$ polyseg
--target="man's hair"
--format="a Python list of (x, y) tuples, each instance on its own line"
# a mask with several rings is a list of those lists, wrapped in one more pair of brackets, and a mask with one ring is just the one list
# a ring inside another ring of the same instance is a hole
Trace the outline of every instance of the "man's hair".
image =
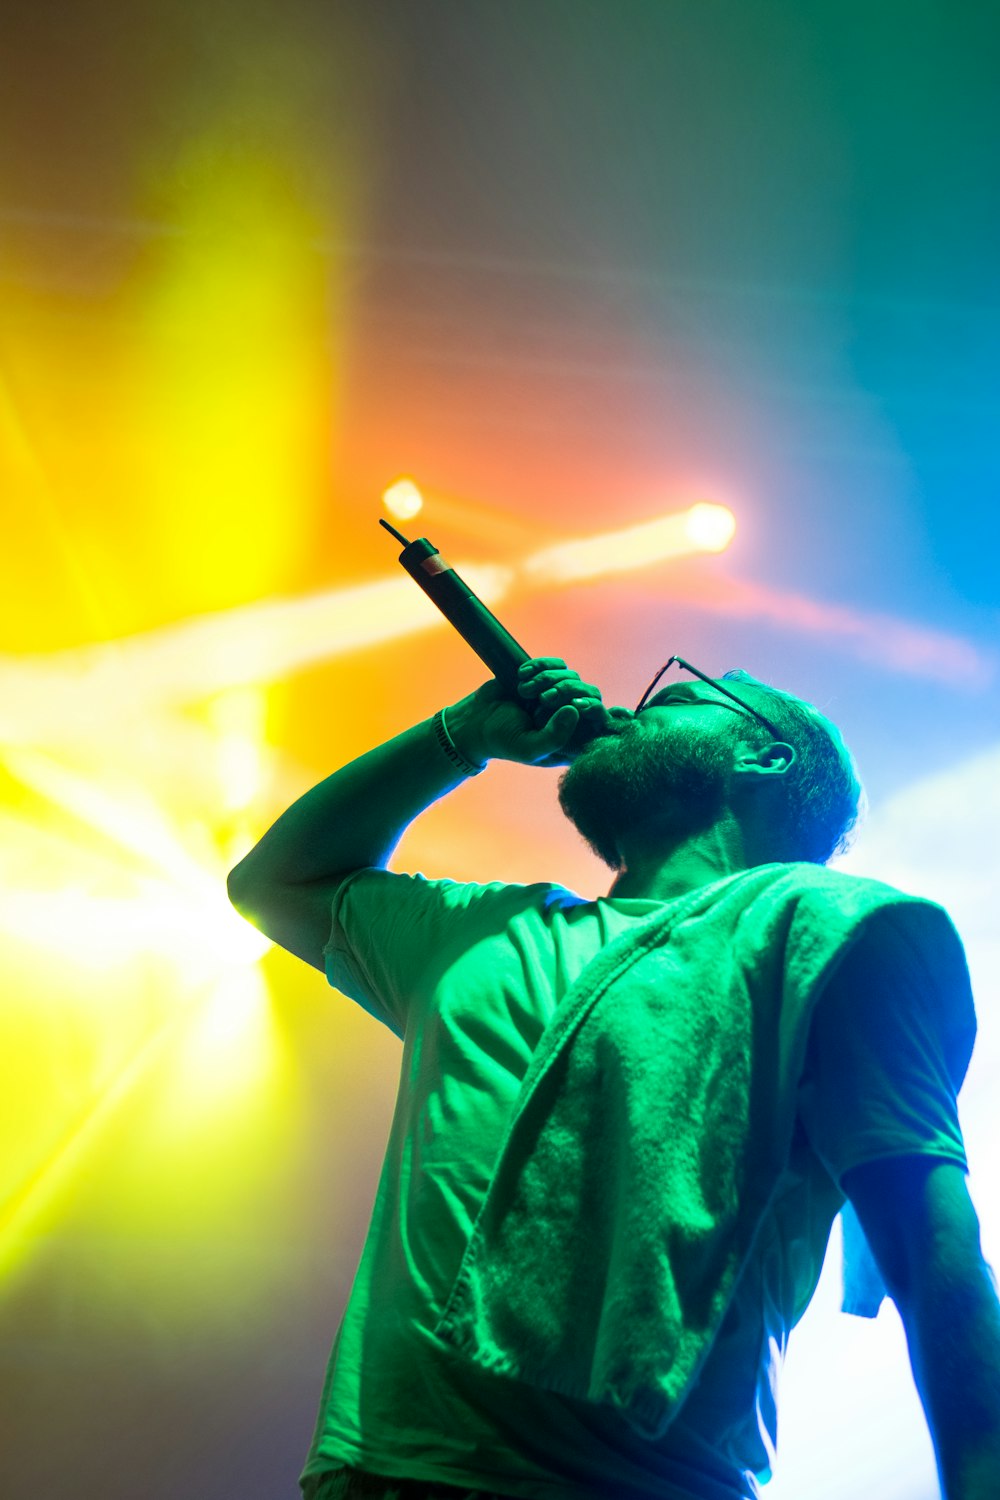
[[(798, 697), (762, 682), (741, 669), (725, 673), (721, 680), (737, 684), (744, 694), (750, 689), (750, 702), (780, 730), (783, 738), (795, 749), (796, 758), (782, 779), (785, 796), (785, 818), (776, 830), (778, 858), (784, 861), (801, 861), (825, 864), (836, 854), (846, 852), (865, 805), (865, 795), (852, 757), (837, 727), (814, 707)], [(766, 727), (756, 722), (762, 736), (767, 734)]]

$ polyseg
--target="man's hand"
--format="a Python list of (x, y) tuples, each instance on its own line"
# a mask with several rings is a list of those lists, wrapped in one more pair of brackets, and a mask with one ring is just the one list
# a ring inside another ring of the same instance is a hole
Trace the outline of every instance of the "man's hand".
[[(322, 971), (331, 922), (331, 903), (335, 889), (346, 874), (366, 867), (385, 867), (403, 831), (418, 814), (464, 778), (443, 753), (429, 718), (358, 757), (304, 794), (283, 813), (248, 855), (230, 873), (227, 889), (236, 908), (277, 943)], [(585, 683), (559, 659), (539, 658), (524, 664), (519, 681), (519, 701), (512, 701), (494, 679), (447, 710), (447, 728), (460, 752), (474, 762), (498, 757), (530, 764), (567, 765), (575, 753), (569, 744), (583, 719), (599, 733), (632, 716), (627, 709), (605, 710), (597, 688)]]
[(560, 658), (534, 658), (520, 666), (518, 677), (518, 701), (513, 700), (495, 679), (490, 679), (473, 693), (447, 708), (447, 727), (458, 750), (470, 760), (481, 763), (493, 758), (546, 766), (568, 765), (574, 757), (570, 745), (581, 723), (592, 733), (606, 732), (616, 715), (627, 711), (610, 711), (604, 707), (598, 687), (583, 682)]

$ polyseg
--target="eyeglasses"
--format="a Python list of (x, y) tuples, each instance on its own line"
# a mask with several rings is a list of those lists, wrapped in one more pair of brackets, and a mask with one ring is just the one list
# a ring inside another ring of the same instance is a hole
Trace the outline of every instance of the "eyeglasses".
[(780, 741), (784, 741), (785, 735), (775, 724), (716, 680), (708, 676), (678, 656), (672, 656), (657, 673), (643, 694), (634, 712), (638, 714), (646, 704), (657, 684), (674, 663), (707, 684), (737, 705), (746, 713), (752, 716), (760, 722)]

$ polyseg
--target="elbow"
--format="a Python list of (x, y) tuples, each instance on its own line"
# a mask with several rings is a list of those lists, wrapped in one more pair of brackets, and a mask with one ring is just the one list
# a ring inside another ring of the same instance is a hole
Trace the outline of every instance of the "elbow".
[(252, 882), (246, 871), (247, 860), (243, 859), (228, 873), (226, 885), (228, 898), (235, 909), (243, 916), (248, 916), (248, 909), (251, 899), (250, 893)]

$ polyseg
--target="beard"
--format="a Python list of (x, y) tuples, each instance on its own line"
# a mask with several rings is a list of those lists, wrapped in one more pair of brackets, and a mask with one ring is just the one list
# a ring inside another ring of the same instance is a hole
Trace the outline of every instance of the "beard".
[(651, 728), (634, 718), (614, 733), (592, 740), (583, 748), (560, 778), (558, 793), (561, 808), (596, 855), (614, 871), (623, 868), (622, 846), (665, 855), (687, 839), (715, 824), (725, 804), (734, 752), (728, 738), (663, 727)]

